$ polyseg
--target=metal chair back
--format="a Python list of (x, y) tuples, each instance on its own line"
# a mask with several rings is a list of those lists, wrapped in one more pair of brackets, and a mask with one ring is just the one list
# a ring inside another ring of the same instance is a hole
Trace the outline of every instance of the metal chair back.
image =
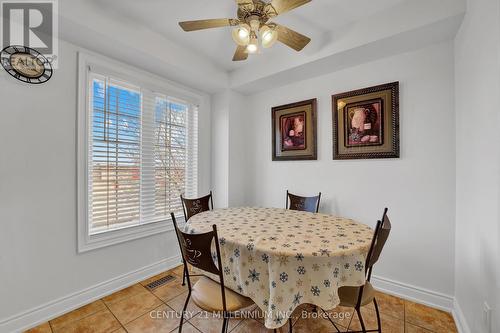
[(198, 198), (190, 199), (183, 197), (183, 195), (180, 196), (183, 207), (183, 211), (186, 222), (193, 216), (202, 212), (214, 209), (213, 208), (213, 204), (212, 191), (208, 195)]
[(296, 195), (291, 193), (287, 189), (286, 209), (316, 213), (319, 211), (319, 208), (321, 196), (321, 191), (318, 196), (308, 197), (304, 197)]

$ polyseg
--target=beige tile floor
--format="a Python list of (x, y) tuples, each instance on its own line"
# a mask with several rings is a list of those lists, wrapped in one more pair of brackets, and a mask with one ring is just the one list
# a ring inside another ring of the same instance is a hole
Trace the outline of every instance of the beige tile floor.
[[(182, 268), (178, 267), (105, 297), (61, 316), (27, 331), (31, 333), (78, 333), (116, 333), (127, 332), (132, 333), (177, 332), (179, 321), (175, 314), (181, 312), (187, 293), (187, 287), (182, 286)], [(450, 314), (442, 311), (382, 293), (378, 293), (377, 298), (380, 308), (383, 333), (450, 333), (457, 332), (454, 322)], [(215, 333), (221, 330), (222, 320), (209, 316), (191, 303), (188, 307), (189, 319), (183, 326), (183, 333)], [(330, 322), (324, 319), (302, 317), (303, 310), (307, 310), (307, 306), (303, 306), (294, 313), (293, 331), (299, 333), (309, 332), (320, 333), (332, 333), (336, 332)], [(245, 311), (254, 315), (247, 318), (231, 319), (229, 328), (231, 333), (256, 333), (273, 332), (264, 328), (261, 318), (257, 315), (259, 311), (255, 306)], [(329, 312), (331, 316), (343, 331), (349, 322), (348, 316), (352, 316), (352, 309), (339, 307)], [(367, 306), (362, 309), (363, 317), (369, 329), (376, 329), (376, 318), (373, 306)], [(176, 278), (165, 285), (151, 291), (144, 287), (149, 283), (167, 274), (173, 274)], [(350, 330), (360, 330), (359, 322), (355, 316), (350, 326)], [(168, 318), (158, 319), (162, 314), (166, 314)], [(287, 332), (289, 328), (283, 328), (282, 332)], [(312, 313), (310, 310), (303, 313)]]

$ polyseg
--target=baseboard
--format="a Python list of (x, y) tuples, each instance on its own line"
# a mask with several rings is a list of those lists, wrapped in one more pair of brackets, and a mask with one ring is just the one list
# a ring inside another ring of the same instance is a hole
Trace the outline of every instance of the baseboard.
[(0, 320), (0, 332), (20, 332), (59, 316), (69, 311), (73, 310), (107, 295), (167, 270), (173, 268), (181, 263), (180, 256), (174, 256), (117, 277), (90, 287), (83, 290), (44, 304), (22, 313), (5, 319)]
[(454, 303), (454, 308), (452, 312), (453, 317), (455, 321), (457, 327), (458, 333), (471, 333), (471, 331), (468, 325), (465, 317), (457, 300), (455, 298)]
[(389, 294), (418, 303), (449, 312), (451, 313), (454, 308), (454, 297), (450, 295), (447, 295), (433, 291), (400, 282), (377, 276), (373, 276), (371, 281), (376, 289)]

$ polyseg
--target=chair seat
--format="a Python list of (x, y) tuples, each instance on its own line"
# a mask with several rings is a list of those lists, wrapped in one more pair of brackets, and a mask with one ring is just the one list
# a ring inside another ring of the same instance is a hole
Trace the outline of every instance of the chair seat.
[[(192, 288), (192, 292), (191, 296), (194, 303), (203, 310), (210, 312), (222, 312), (223, 310), (221, 291), (220, 284), (207, 277), (201, 277), (194, 285)], [(249, 298), (239, 294), (225, 287), (226, 307), (227, 311), (232, 312), (242, 309), (254, 304), (254, 302)]]
[[(361, 287), (357, 287), (346, 286), (339, 288), (338, 293), (340, 300), (340, 306), (355, 307), (357, 304), (360, 288)], [(375, 296), (375, 291), (373, 287), (369, 281), (366, 281), (365, 285), (363, 289), (363, 293), (360, 306), (363, 306), (372, 302)]]

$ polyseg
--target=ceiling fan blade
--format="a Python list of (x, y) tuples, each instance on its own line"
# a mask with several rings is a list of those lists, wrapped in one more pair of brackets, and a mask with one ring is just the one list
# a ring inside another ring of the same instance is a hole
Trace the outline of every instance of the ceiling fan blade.
[(206, 29), (222, 27), (229, 26), (234, 26), (238, 24), (238, 20), (234, 19), (229, 19), (209, 19), (203, 20), (189, 21), (179, 22), (179, 24), (184, 31), (193, 31)]
[(248, 58), (248, 54), (246, 51), (246, 47), (244, 46), (238, 46), (236, 50), (232, 60), (235, 61), (240, 61), (245, 60)]
[(289, 11), (293, 9), (303, 5), (311, 1), (312, 0), (272, 0), (270, 4), (274, 9), (276, 13), (276, 15), (279, 15)]
[(275, 25), (278, 33), (278, 41), (292, 48), (297, 51), (301, 51), (311, 40), (310, 38), (281, 25)]

